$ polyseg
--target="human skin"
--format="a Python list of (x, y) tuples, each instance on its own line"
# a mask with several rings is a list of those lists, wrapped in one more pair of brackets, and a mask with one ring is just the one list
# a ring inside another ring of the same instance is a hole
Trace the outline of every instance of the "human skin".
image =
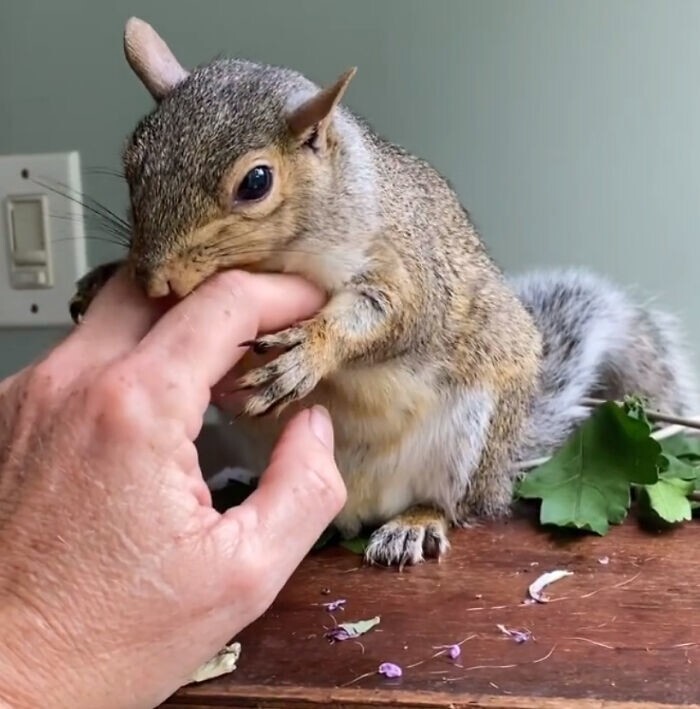
[(0, 384), (0, 702), (10, 707), (130, 709), (156, 706), (188, 680), (189, 675), (268, 608), (303, 557), (345, 503), (345, 488), (334, 462), (332, 425), (325, 410), (316, 407), (299, 413), (286, 428), (256, 491), (241, 505), (221, 515), (213, 509), (194, 446), (213, 388), (246, 352), (239, 344), (312, 315), (323, 303), (322, 296), (307, 283), (290, 276), (226, 272), (213, 277), (185, 299), (174, 304), (148, 300), (119, 272), (92, 303), (84, 322), (45, 357)]

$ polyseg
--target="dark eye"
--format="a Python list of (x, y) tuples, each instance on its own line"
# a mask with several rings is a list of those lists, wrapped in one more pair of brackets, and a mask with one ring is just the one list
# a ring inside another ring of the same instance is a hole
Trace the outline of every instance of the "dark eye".
[(258, 200), (265, 196), (269, 191), (272, 185), (272, 171), (270, 167), (264, 165), (260, 165), (251, 169), (246, 175), (239, 186), (236, 195), (236, 199), (240, 201), (253, 201)]

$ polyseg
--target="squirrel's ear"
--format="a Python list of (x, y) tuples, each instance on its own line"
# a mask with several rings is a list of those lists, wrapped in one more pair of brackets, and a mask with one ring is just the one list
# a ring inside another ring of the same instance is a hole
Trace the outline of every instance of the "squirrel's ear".
[(151, 25), (133, 16), (126, 23), (124, 34), (124, 50), (126, 58), (130, 66), (146, 87), (156, 101), (160, 101), (178, 84), (188, 76), (188, 72), (181, 66), (168, 46)]
[(343, 97), (349, 83), (358, 69), (353, 67), (345, 72), (333, 85), (319, 91), (312, 97), (304, 102), (288, 116), (287, 121), (290, 129), (295, 138), (303, 143), (311, 139), (320, 144), (326, 143), (327, 129), (331, 119), (333, 111)]

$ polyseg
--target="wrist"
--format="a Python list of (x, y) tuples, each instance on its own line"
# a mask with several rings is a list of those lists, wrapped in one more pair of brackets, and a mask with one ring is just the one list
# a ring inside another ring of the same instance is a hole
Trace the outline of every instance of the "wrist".
[(63, 645), (53, 641), (53, 629), (39, 616), (32, 619), (26, 611), (13, 603), (8, 603), (0, 613), (0, 625), (3, 631), (0, 640), (0, 709), (31, 709), (49, 704), (57, 709), (70, 706), (77, 709), (77, 705), (70, 700), (70, 691), (74, 684), (74, 672), (67, 654), (58, 649)]

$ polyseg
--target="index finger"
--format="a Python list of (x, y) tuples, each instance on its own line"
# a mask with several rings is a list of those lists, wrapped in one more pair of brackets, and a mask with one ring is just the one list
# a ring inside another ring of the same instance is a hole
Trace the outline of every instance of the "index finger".
[(137, 370), (147, 374), (146, 384), (153, 388), (157, 396), (161, 396), (177, 382), (178, 396), (208, 403), (211, 387), (225, 375), (244, 354), (243, 342), (253, 339), (260, 333), (278, 330), (313, 314), (325, 303), (325, 296), (319, 289), (297, 276), (278, 274), (252, 274), (240, 271), (226, 271), (213, 277), (163, 315), (137, 347), (133, 355)]
[(115, 359), (133, 349), (167, 307), (165, 302), (148, 299), (129, 276), (126, 267), (122, 266), (114, 269), (114, 273), (105, 283), (93, 300), (79, 327), (75, 328), (70, 336), (71, 342), (82, 348), (88, 345), (90, 349), (90, 359), (93, 364)]

